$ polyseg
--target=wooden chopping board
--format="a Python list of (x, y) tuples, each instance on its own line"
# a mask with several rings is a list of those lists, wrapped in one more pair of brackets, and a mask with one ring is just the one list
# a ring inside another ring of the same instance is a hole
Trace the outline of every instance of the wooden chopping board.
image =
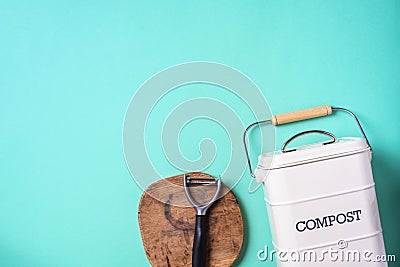
[[(152, 266), (191, 266), (192, 250), (194, 234), (196, 212), (195, 208), (178, 206), (169, 204), (177, 200), (177, 203), (186, 203), (182, 206), (188, 206), (190, 205), (186, 198), (183, 189), (183, 174), (160, 180), (152, 184), (143, 194), (140, 201), (138, 215), (141, 235), (146, 255)], [(243, 244), (244, 232), (243, 220), (238, 201), (232, 192), (225, 185), (223, 188), (227, 193), (210, 207), (208, 211), (207, 240), (207, 254), (208, 266), (214, 266), (219, 267), (231, 266), (239, 255)], [(212, 177), (212, 176), (202, 173), (188, 173), (193, 177)], [(154, 192), (160, 201), (152, 197)], [(198, 195), (203, 196), (209, 197), (209, 195)]]

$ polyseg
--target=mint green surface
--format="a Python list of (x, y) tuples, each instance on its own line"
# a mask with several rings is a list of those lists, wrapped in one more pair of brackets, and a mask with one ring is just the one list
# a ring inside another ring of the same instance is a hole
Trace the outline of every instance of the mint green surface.
[[(373, 166), (387, 253), (394, 253), (400, 258), (400, 230), (399, 223), (400, 183), (399, 148), (400, 126), (400, 1), (333, 1), (208, 1), (194, 4), (182, 1), (154, 2), (110, 1), (0, 1), (0, 182), (0, 266), (149, 266), (142, 246), (137, 217), (137, 208), (142, 191), (131, 178), (124, 161), (122, 149), (122, 126), (125, 110), (134, 92), (150, 76), (171, 65), (195, 60), (220, 62), (238, 69), (250, 77), (262, 90), (275, 114), (325, 104), (347, 107), (358, 114), (374, 150)], [(234, 191), (240, 201), (245, 221), (245, 244), (236, 266), (274, 266), (274, 263), (258, 261), (256, 252), (271, 243), (262, 189), (251, 195), (246, 190), (251, 176), (246, 174)], [(357, 129), (347, 116), (337, 116), (284, 126), (277, 130), (278, 147), (291, 135), (301, 130), (313, 128), (330, 130), (339, 136), (358, 135)]]

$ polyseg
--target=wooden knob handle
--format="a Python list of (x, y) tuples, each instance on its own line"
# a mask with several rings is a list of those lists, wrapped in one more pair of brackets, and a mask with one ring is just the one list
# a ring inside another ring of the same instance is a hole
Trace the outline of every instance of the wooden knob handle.
[(330, 105), (325, 105), (327, 106), (323, 106), (306, 109), (293, 112), (290, 112), (272, 116), (272, 121), (273, 125), (277, 125), (289, 123), (308, 119), (325, 116), (332, 114), (332, 109)]

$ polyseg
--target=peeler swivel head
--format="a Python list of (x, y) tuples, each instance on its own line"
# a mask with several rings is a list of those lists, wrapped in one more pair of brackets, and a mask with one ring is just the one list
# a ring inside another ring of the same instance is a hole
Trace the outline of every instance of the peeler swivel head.
[[(221, 182), (221, 178), (219, 177), (212, 178), (196, 177), (190, 177), (189, 175), (185, 174), (184, 175), (184, 180), (183, 182), (184, 186), (184, 190), (186, 197), (193, 207), (195, 207), (197, 216), (198, 215), (206, 215), (208, 209), (215, 201), (218, 197), (220, 192), (222, 183)], [(208, 201), (204, 203), (199, 203), (193, 199), (189, 189), (190, 185), (206, 185), (204, 186), (216, 185), (216, 190), (212, 198)]]

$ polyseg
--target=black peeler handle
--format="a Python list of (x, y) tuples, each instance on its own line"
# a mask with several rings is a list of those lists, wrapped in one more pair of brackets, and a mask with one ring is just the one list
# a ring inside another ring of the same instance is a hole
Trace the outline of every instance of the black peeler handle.
[(206, 265), (207, 248), (206, 243), (206, 229), (207, 215), (196, 215), (196, 219), (195, 230), (193, 246), (192, 257), (192, 267), (205, 267)]

